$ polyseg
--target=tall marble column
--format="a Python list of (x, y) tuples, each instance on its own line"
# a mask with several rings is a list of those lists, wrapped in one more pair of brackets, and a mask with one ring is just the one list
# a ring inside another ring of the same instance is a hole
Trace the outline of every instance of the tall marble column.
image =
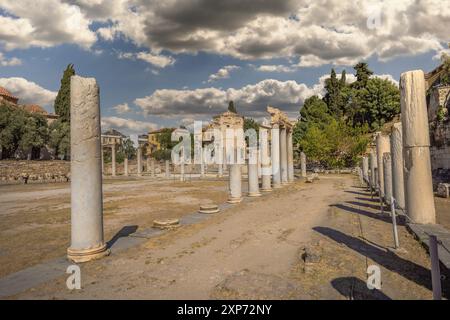
[(281, 181), (280, 158), (280, 132), (278, 124), (274, 124), (271, 130), (271, 141), (272, 145), (271, 145), (272, 167), (272, 171), (273, 187), (276, 188), (280, 188), (281, 186)]
[(115, 144), (112, 144), (111, 148), (111, 152), (112, 168), (112, 176), (116, 176), (116, 148)]
[(140, 176), (142, 175), (142, 147), (140, 146), (138, 146), (137, 151), (137, 175)]
[(128, 176), (129, 175), (128, 166), (128, 159), (129, 158), (125, 157), (124, 162), (124, 176)]
[(406, 211), (413, 222), (425, 224), (432, 224), (436, 223), (436, 219), (431, 170), (429, 128), (426, 100), (426, 94), (424, 72), (419, 70), (402, 73), (400, 82), (401, 98), (401, 115), (402, 121), (404, 169), (405, 195)]
[(242, 191), (241, 170), (241, 164), (232, 164), (230, 165), (229, 176), (229, 190), (230, 192), (229, 197), (227, 202), (230, 203), (238, 203), (242, 201)]
[(377, 160), (378, 176), (378, 183), (380, 190), (380, 197), (384, 199), (385, 193), (384, 179), (383, 164), (383, 154), (386, 152), (390, 152), (390, 142), (389, 137), (385, 135), (380, 132), (377, 132), (376, 135)]
[(383, 164), (384, 186), (384, 195), (385, 203), (390, 204), (391, 204), (391, 198), (393, 194), (392, 191), (392, 165), (390, 152), (385, 152), (383, 155)]
[(261, 166), (262, 184), (261, 191), (268, 192), (272, 191), (271, 184), (271, 173), (272, 175), (271, 160), (269, 146), (269, 133), (268, 129), (264, 128), (260, 128), (260, 133), (259, 131), (260, 139), (260, 146), (261, 162)]
[(306, 163), (306, 156), (304, 152), (301, 152), (300, 156), (301, 168), (301, 175), (302, 177), (306, 177), (307, 176)]
[(403, 158), (402, 131), (402, 127), (400, 122), (393, 124), (390, 139), (392, 166), (393, 192), (393, 195), (399, 208), (405, 209), (404, 179)]
[(287, 133), (287, 151), (288, 171), (288, 181), (293, 183), (294, 179), (294, 171), (293, 142), (293, 128), (290, 128)]
[(103, 224), (101, 156), (101, 134), (100, 117), (99, 90), (95, 78), (84, 78), (77, 76), (71, 76), (71, 124), (70, 128), (71, 140), (71, 244), (67, 251), (67, 258), (77, 263), (84, 262), (101, 257), (109, 253), (104, 242)]
[(258, 159), (258, 151), (257, 147), (251, 147), (249, 148), (248, 171), (248, 196), (250, 197), (254, 197), (261, 196), (261, 193), (259, 191), (258, 167), (258, 163), (257, 165)]
[(288, 182), (288, 174), (287, 169), (288, 171), (287, 152), (287, 139), (286, 128), (282, 127), (280, 131), (280, 155), (281, 175), (281, 180), (282, 184), (287, 184)]

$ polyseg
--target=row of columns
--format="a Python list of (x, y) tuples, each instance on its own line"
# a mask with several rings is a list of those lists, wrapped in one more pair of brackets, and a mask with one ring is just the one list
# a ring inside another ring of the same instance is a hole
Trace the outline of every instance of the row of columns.
[(412, 222), (426, 224), (436, 222), (431, 170), (429, 128), (426, 101), (426, 90), (424, 72), (419, 70), (402, 73), (400, 82), (401, 94), (401, 122), (394, 124), (389, 135), (385, 135), (380, 132), (376, 134), (376, 148), (370, 152), (369, 157), (363, 157), (362, 167), (363, 175), (371, 188), (378, 189), (380, 196), (386, 204), (390, 204), (393, 197), (397, 207), (404, 210)]

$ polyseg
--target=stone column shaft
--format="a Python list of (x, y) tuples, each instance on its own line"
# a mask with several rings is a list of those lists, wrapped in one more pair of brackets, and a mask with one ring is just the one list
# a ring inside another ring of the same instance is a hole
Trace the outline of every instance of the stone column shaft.
[(393, 196), (392, 189), (392, 167), (391, 156), (390, 152), (385, 152), (383, 155), (383, 164), (384, 186), (384, 195), (385, 201), (387, 204), (391, 204), (391, 197)]
[(271, 182), (271, 173), (272, 175), (271, 160), (269, 146), (269, 133), (268, 129), (260, 128), (260, 158), (261, 166), (262, 184), (261, 191), (268, 192), (272, 191)]
[(165, 160), (165, 177), (168, 178), (170, 177), (170, 165), (169, 160)]
[(185, 165), (183, 160), (180, 164), (180, 181), (184, 181), (185, 179), (184, 175), (185, 173)]
[(375, 189), (377, 187), (376, 184), (376, 170), (375, 170), (377, 167), (377, 157), (375, 149), (374, 151), (373, 149), (369, 155), (370, 176), (370, 185), (372, 189)]
[(291, 129), (287, 132), (287, 147), (288, 175), (288, 181), (293, 183), (294, 179), (294, 171), (293, 142), (293, 128), (289, 128)]
[(398, 208), (405, 209), (404, 179), (403, 156), (402, 133), (402, 128), (401, 123), (395, 123), (393, 126), (390, 138), (391, 140), (391, 149), (392, 169), (393, 191), (393, 197), (395, 198)]
[(377, 157), (378, 179), (378, 183), (380, 190), (380, 195), (384, 200), (385, 189), (384, 182), (383, 161), (383, 154), (386, 152), (390, 152), (390, 144), (389, 137), (385, 135), (384, 135), (380, 132), (378, 132), (376, 138)]
[(287, 149), (287, 139), (286, 128), (281, 128), (280, 133), (280, 155), (281, 175), (281, 180), (282, 184), (286, 184), (288, 181), (288, 174)]
[(259, 189), (258, 168), (258, 163), (257, 165), (258, 159), (258, 152), (256, 147), (252, 147), (249, 149), (248, 170), (248, 196), (251, 197), (261, 196)]
[(129, 175), (128, 168), (128, 158), (125, 158), (124, 161), (124, 176), (128, 176)]
[(229, 176), (229, 190), (230, 192), (228, 202), (231, 203), (236, 203), (241, 202), (242, 198), (242, 185), (241, 178), (241, 165), (239, 164), (232, 164), (230, 165)]
[(150, 162), (151, 166), (151, 176), (154, 177), (155, 177), (155, 160), (153, 159), (149, 160), (152, 162)]
[(142, 175), (142, 150), (141, 146), (138, 146), (137, 151), (137, 175), (140, 176)]
[(306, 154), (305, 156), (304, 152), (301, 152), (300, 156), (301, 168), (301, 175), (302, 177), (306, 177), (307, 176), (306, 165)]
[(278, 189), (281, 185), (281, 181), (280, 160), (280, 131), (277, 124), (272, 128), (271, 135), (271, 145), (272, 167), (272, 171), (273, 187)]
[(111, 147), (111, 153), (112, 157), (111, 155), (112, 163), (112, 176), (116, 176), (116, 148), (114, 143)]
[(436, 223), (435, 207), (432, 183), (430, 152), (429, 128), (426, 101), (425, 79), (423, 71), (417, 70), (403, 73), (400, 80), (402, 128), (404, 168), (405, 195), (406, 211), (413, 222), (425, 224), (432, 224)]
[(367, 156), (364, 156), (362, 160), (362, 170), (363, 178), (366, 184), (367, 182), (368, 184), (369, 172), (369, 160)]
[(71, 139), (71, 245), (67, 251), (69, 259), (75, 262), (85, 262), (105, 255), (109, 253), (104, 242), (103, 222), (102, 182), (100, 109), (99, 100), (99, 89), (94, 78), (84, 78), (77, 76), (71, 76), (71, 125), (70, 129)]

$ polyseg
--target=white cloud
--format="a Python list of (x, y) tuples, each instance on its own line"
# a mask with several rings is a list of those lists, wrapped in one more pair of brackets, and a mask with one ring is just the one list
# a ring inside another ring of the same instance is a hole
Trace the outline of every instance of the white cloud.
[(254, 68), (258, 71), (265, 72), (271, 72), (286, 73), (295, 72), (296, 70), (296, 68), (291, 66), (279, 65), (261, 65), (257, 67)]
[(232, 71), (240, 69), (240, 67), (235, 65), (228, 65), (221, 68), (215, 73), (210, 75), (208, 79), (208, 82), (213, 82), (222, 79), (226, 79), (230, 77), (230, 74)]
[(78, 6), (72, 5), (59, 0), (2, 0), (0, 4), (0, 8), (6, 11), (9, 15), (0, 15), (0, 43), (3, 44), (6, 50), (10, 50), (18, 48), (41, 47), (49, 47), (64, 43), (73, 43), (85, 48), (89, 48), (96, 42), (97, 38), (94, 32), (89, 29), (91, 22), (85, 15)]
[(154, 123), (150, 122), (146, 122), (132, 119), (122, 118), (113, 116), (111, 117), (102, 117), (101, 122), (102, 130), (111, 128), (116, 129), (126, 135), (135, 133), (139, 134), (143, 134), (148, 132), (148, 131), (157, 129), (158, 125)]
[(129, 59), (133, 60), (138, 59), (146, 62), (156, 67), (160, 68), (164, 68), (166, 67), (174, 64), (176, 60), (173, 57), (155, 54), (148, 52), (140, 52), (136, 53), (126, 52), (119, 52), (117, 56), (118, 56), (119, 59)]
[(121, 103), (123, 104), (119, 104), (112, 108), (119, 114), (121, 114), (129, 112), (131, 109), (128, 104), (129, 103)]
[(14, 95), (18, 97), (20, 104), (37, 104), (46, 107), (48, 111), (53, 109), (49, 107), (52, 106), (56, 97), (57, 93), (46, 89), (33, 82), (23, 78), (19, 77), (12, 77), (10, 78), (0, 78), (0, 86), (4, 87)]
[[(162, 89), (154, 91), (151, 95), (136, 99), (134, 103), (141, 108), (144, 114), (148, 114), (175, 119), (181, 118), (198, 120), (210, 117), (226, 111), (229, 99), (234, 101), (239, 113), (256, 118), (266, 117), (266, 105), (272, 105), (278, 107), (287, 112), (289, 116), (295, 117), (306, 99), (313, 95), (324, 96), (325, 92), (325, 80), (331, 76), (326, 74), (318, 78), (317, 83), (310, 86), (292, 80), (286, 81), (271, 79), (266, 79), (255, 84), (250, 84), (240, 88), (219, 89), (214, 87), (189, 90)], [(346, 74), (346, 83), (353, 83), (356, 79), (354, 74)], [(390, 80), (398, 84), (391, 75), (373, 75), (381, 78)], [(341, 79), (341, 74), (337, 74), (337, 78)]]
[(22, 62), (19, 58), (13, 57), (9, 59), (4, 56), (2, 52), (0, 52), (0, 66), (17, 66), (22, 64)]

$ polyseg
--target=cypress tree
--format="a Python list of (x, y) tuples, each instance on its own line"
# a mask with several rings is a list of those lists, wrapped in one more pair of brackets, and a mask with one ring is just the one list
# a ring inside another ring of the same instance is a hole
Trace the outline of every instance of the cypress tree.
[(233, 101), (229, 101), (228, 111), (234, 113), (238, 114), (237, 113), (237, 111), (234, 105), (234, 102)]
[(61, 85), (56, 98), (54, 104), (55, 113), (58, 115), (62, 122), (70, 122), (70, 76), (75, 75), (75, 71), (73, 67), (73, 64), (69, 64), (65, 70), (62, 77), (61, 81)]

